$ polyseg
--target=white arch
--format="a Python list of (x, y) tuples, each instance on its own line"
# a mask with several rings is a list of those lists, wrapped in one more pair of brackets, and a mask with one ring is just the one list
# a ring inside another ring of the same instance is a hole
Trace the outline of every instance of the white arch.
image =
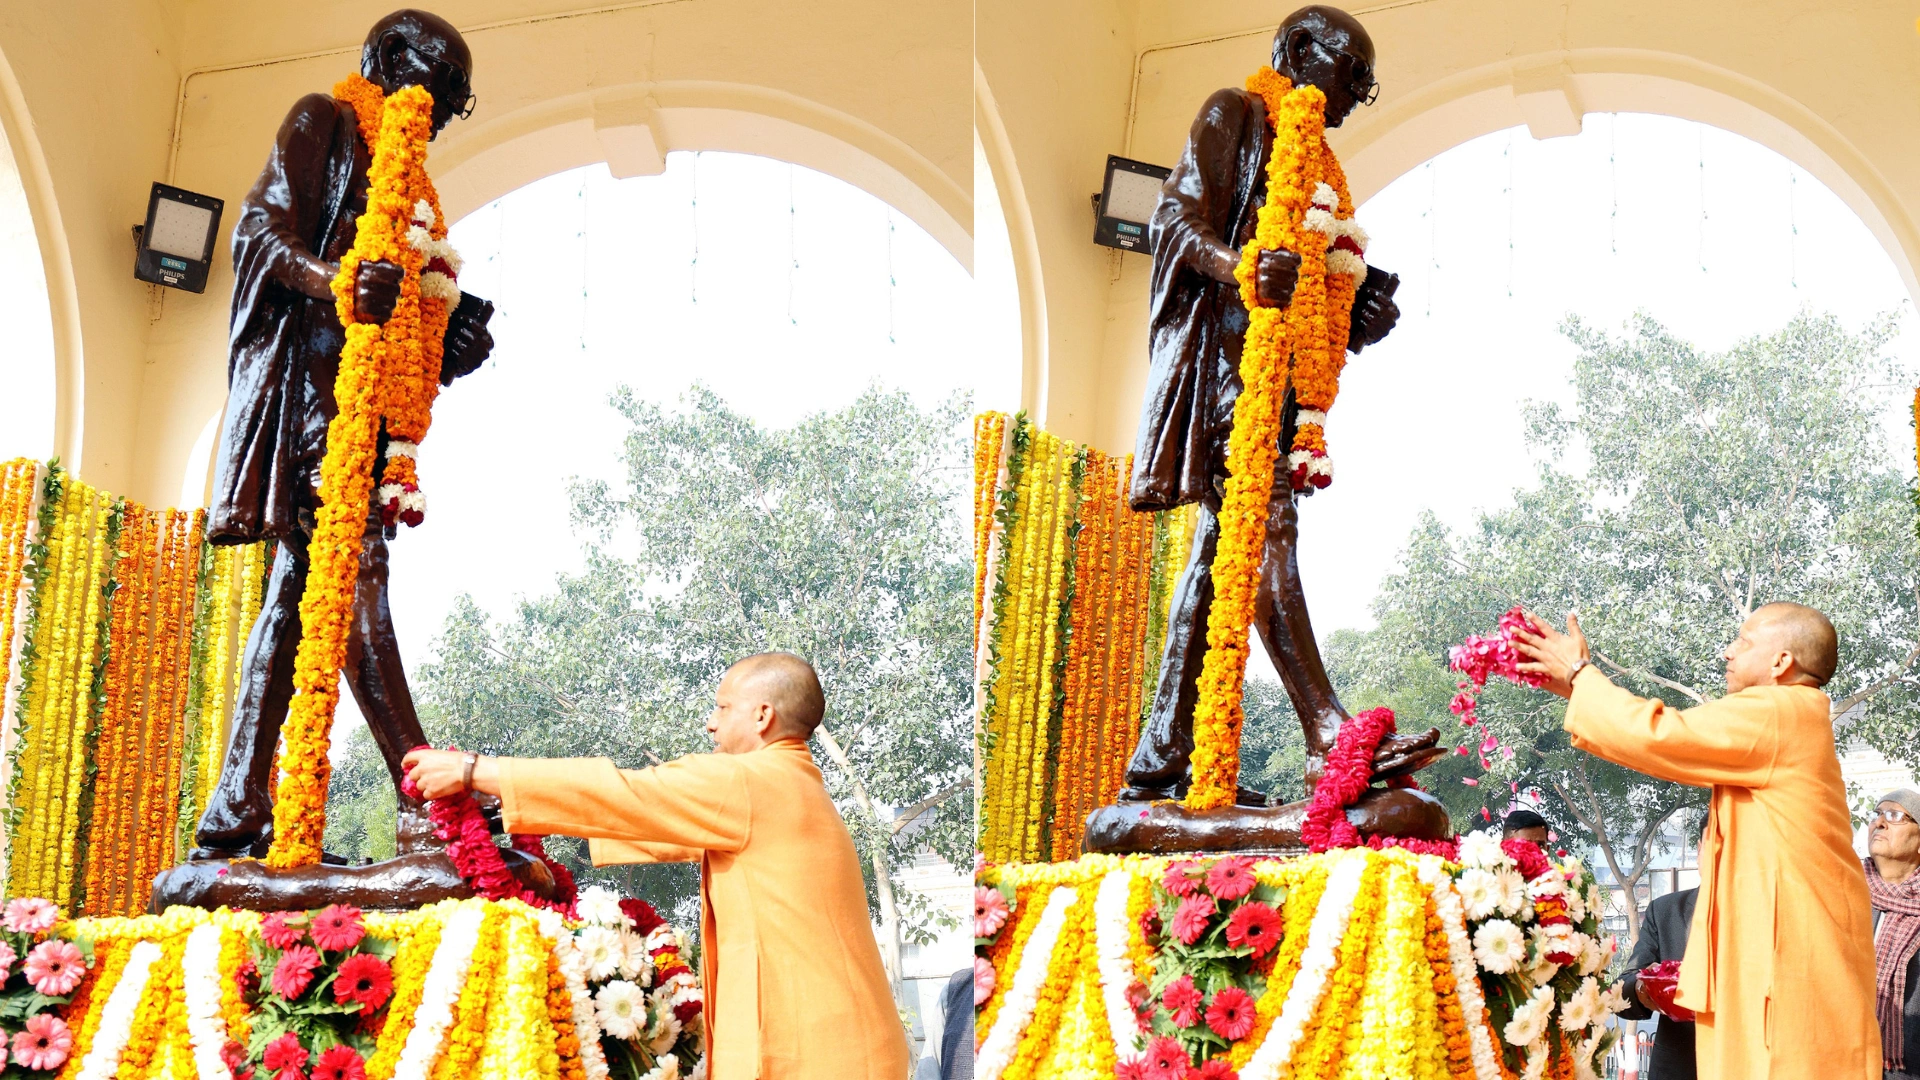
[(1033, 215), (1012, 144), (985, 76), (976, 59), (974, 67), (975, 138), (990, 169), (1012, 251), (1022, 331), (1023, 355), (1020, 404), (1039, 423), (1046, 423), (1049, 397), (1048, 322), (1042, 259)]
[[(5, 144), (0, 153), (10, 156), (36, 243), (39, 275), (26, 271), (23, 276), (31, 288), (37, 279), (39, 298), (27, 297), (14, 311), (39, 307), (47, 320), (44, 339), (50, 342), (53, 383), (52, 451), (72, 470), (80, 468), (83, 422), (84, 388), (79, 306), (72, 259), (46, 159), (25, 104), (24, 94), (4, 54), (0, 54), (0, 138)], [(15, 341), (35, 336), (15, 335)]]

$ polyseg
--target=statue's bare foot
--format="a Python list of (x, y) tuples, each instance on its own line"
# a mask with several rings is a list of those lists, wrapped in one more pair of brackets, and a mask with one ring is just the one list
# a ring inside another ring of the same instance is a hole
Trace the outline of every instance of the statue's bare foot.
[[(1183, 799), (1186, 792), (1176, 789), (1165, 789), (1131, 786), (1121, 788), (1116, 797), (1116, 803), (1148, 803)], [(1235, 806), (1262, 808), (1271, 805), (1271, 798), (1265, 793), (1237, 784)]]
[(1445, 757), (1447, 750), (1438, 746), (1439, 728), (1430, 728), (1425, 732), (1415, 735), (1396, 735), (1383, 740), (1376, 750), (1373, 761), (1373, 777), (1377, 780), (1386, 780), (1409, 775)]
[[(1370, 788), (1345, 810), (1348, 820), (1362, 834), (1412, 839), (1443, 840), (1453, 836), (1450, 821), (1443, 805), (1431, 794), (1416, 789)], [(1309, 799), (1278, 808), (1283, 812), (1296, 812), (1302, 820), (1311, 803)]]

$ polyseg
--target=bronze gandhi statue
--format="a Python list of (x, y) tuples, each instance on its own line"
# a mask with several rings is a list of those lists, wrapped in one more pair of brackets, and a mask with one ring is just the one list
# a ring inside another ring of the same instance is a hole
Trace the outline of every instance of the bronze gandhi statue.
[[(1144, 512), (1197, 503), (1198, 519), (1189, 560), (1170, 602), (1169, 631), (1154, 700), (1119, 798), (1124, 805), (1181, 798), (1189, 784), (1193, 717), (1213, 595), (1212, 569), (1234, 404), (1242, 388), (1238, 367), (1249, 318), (1233, 274), (1265, 200), (1266, 165), (1274, 140), (1259, 96), (1231, 87), (1212, 94), (1194, 121), (1186, 149), (1165, 183), (1151, 226), (1150, 368), (1130, 490), (1131, 507)], [(1311, 626), (1296, 559), (1298, 508), (1286, 464), (1299, 410), (1289, 390), (1285, 405), (1254, 624), (1289, 694), (1305, 733), (1311, 789), (1348, 715), (1329, 683)], [(1313, 5), (1289, 16), (1274, 37), (1272, 66), (1296, 85), (1313, 84), (1326, 95), (1326, 127), (1334, 128), (1376, 93), (1373, 43), (1357, 21), (1338, 9)], [(1411, 836), (1445, 830), (1445, 814), (1429, 796), (1397, 792), (1376, 792), (1357, 807), (1367, 818), (1363, 831)], [(1400, 313), (1391, 298), (1399, 279), (1369, 265), (1352, 305), (1350, 349), (1357, 353), (1391, 332)], [(1443, 756), (1435, 730), (1383, 741), (1374, 759), (1376, 780), (1407, 775)], [(1256, 285), (1261, 304), (1283, 308), (1292, 298), (1300, 259), (1287, 251), (1267, 251), (1260, 256)], [(1114, 850), (1114, 823), (1126, 818), (1125, 830), (1141, 830), (1124, 806), (1096, 812), (1087, 837), (1089, 850)], [(1268, 808), (1267, 795), (1241, 787), (1236, 801), (1244, 808)]]
[[(328, 422), (335, 416), (334, 384), (344, 337), (330, 286), (366, 206), (370, 157), (350, 105), (318, 92), (297, 101), (280, 128), (264, 169), (242, 204), (233, 239), (235, 282), (230, 325), (230, 384), (207, 532), (211, 544), (279, 541), (261, 614), (249, 633), (222, 774), (197, 827), (193, 861), (263, 856), (272, 840), (271, 766), (293, 691), (294, 658), (301, 635), (298, 607), (305, 585)], [(426, 742), (407, 684), (388, 606), (388, 528), (371, 505), (361, 549), (345, 675), (398, 788), (403, 754)], [(436, 137), (452, 118), (472, 111), (472, 57), (452, 24), (430, 13), (404, 9), (379, 20), (365, 39), (360, 72), (390, 95), (408, 85), (424, 86), (433, 96), (432, 129)], [(449, 318), (441, 376), (443, 385), (480, 367), (493, 346), (486, 324), (492, 306), (464, 293)], [(362, 263), (355, 284), (356, 318), (383, 323), (398, 301), (403, 272), (397, 264)], [(402, 855), (440, 847), (419, 805), (400, 794), (399, 849)]]

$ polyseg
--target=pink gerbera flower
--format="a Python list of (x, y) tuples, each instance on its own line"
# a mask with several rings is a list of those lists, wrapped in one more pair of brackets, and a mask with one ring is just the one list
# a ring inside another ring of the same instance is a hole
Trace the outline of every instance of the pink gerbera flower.
[(1199, 868), (1199, 864), (1192, 860), (1179, 860), (1170, 864), (1163, 873), (1163, 887), (1169, 892), (1177, 896), (1184, 897), (1192, 896), (1198, 889), (1198, 884), (1190, 874)]
[(312, 1080), (365, 1080), (364, 1062), (358, 1052), (346, 1045), (336, 1045), (321, 1054), (315, 1063), (311, 1075)]
[(1213, 899), (1204, 895), (1195, 895), (1182, 900), (1174, 918), (1173, 933), (1184, 944), (1191, 945), (1207, 932), (1209, 919), (1216, 913)]
[(271, 977), (271, 986), (274, 992), (289, 1000), (297, 999), (312, 982), (314, 972), (321, 964), (321, 957), (317, 951), (307, 945), (294, 945), (286, 950), (276, 964)]
[(343, 951), (356, 946), (365, 935), (360, 909), (349, 905), (334, 904), (324, 909), (312, 919), (311, 932), (315, 942), (323, 951)]
[(1255, 886), (1253, 870), (1253, 860), (1242, 856), (1228, 856), (1214, 862), (1207, 872), (1207, 887), (1220, 900), (1233, 900), (1241, 898), (1251, 892)]
[(1153, 1080), (1147, 1059), (1143, 1057), (1129, 1057), (1117, 1062), (1115, 1073), (1116, 1080)]
[(1254, 1022), (1255, 1004), (1252, 997), (1238, 987), (1229, 986), (1218, 991), (1207, 1009), (1206, 1016), (1208, 1027), (1217, 1034), (1231, 1041), (1243, 1038), (1251, 1031)]
[(1227, 1057), (1213, 1057), (1197, 1068), (1188, 1070), (1187, 1080), (1238, 1080), (1238, 1074), (1232, 1069)]
[(1185, 1074), (1190, 1065), (1189, 1057), (1180, 1043), (1173, 1038), (1162, 1036), (1154, 1039), (1149, 1045), (1145, 1059), (1147, 1075), (1152, 1080), (1184, 1080)]
[(1229, 918), (1225, 931), (1227, 943), (1234, 948), (1251, 947), (1254, 957), (1262, 957), (1279, 943), (1283, 933), (1281, 920), (1273, 908), (1259, 901), (1251, 901), (1237, 908)]
[(16, 953), (10, 945), (0, 941), (0, 982), (4, 982), (10, 973), (13, 964), (18, 958)]
[(69, 993), (78, 985), (86, 970), (84, 959), (79, 949), (69, 942), (56, 939), (43, 942), (28, 953), (24, 969), (27, 979), (39, 993), (49, 996), (61, 996)]
[(990, 937), (999, 931), (1006, 921), (1010, 913), (1004, 895), (999, 889), (980, 886), (976, 886), (974, 893), (975, 905), (974, 937), (979, 938)]
[(41, 898), (20, 898), (9, 901), (0, 917), (0, 927), (15, 933), (36, 934), (51, 928), (58, 919), (58, 909), (48, 900)]
[(50, 1013), (42, 1013), (27, 1019), (24, 1030), (14, 1035), (11, 1046), (14, 1060), (25, 1069), (46, 1071), (57, 1068), (67, 1061), (72, 1047), (72, 1032), (64, 1021)]
[(1162, 992), (1162, 1004), (1168, 1012), (1173, 1023), (1179, 1027), (1191, 1027), (1198, 1023), (1200, 1008), (1204, 1002), (1203, 995), (1195, 986), (1190, 976), (1183, 974), (1170, 983)]
[(305, 936), (305, 917), (302, 913), (274, 912), (261, 919), (260, 936), (273, 948), (283, 950), (301, 942)]
[(975, 956), (974, 961), (974, 969), (973, 990), (974, 1006), (977, 1010), (989, 999), (996, 985), (997, 975), (991, 963), (983, 957)]

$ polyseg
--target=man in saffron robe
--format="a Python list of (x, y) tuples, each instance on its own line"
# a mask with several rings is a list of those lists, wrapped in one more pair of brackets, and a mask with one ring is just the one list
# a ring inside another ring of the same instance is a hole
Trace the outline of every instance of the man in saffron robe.
[(1875, 963), (1866, 877), (1851, 847), (1852, 830), (1824, 686), (1837, 667), (1837, 634), (1824, 614), (1799, 604), (1773, 603), (1754, 611), (1724, 653), (1728, 696), (1682, 711), (1618, 688), (1588, 662), (1588, 645), (1573, 615), (1562, 635), (1534, 617), (1535, 634), (1516, 634), (1516, 646), (1529, 659), (1520, 669), (1547, 678), (1546, 689), (1569, 699), (1563, 726), (1577, 748), (1660, 779), (1713, 789), (1700, 851), (1700, 884), (1675, 1002), (1696, 1013), (1697, 1061), (1701, 1077), (1785, 1080), (1877, 1080), (1881, 1072), (1880, 1037), (1875, 1016)]
[[(192, 860), (264, 856), (273, 836), (270, 770), (293, 690), (294, 659), (301, 637), (298, 606), (304, 591), (328, 424), (337, 413), (333, 391), (344, 335), (330, 286), (366, 207), (371, 158), (350, 105), (327, 94), (313, 92), (296, 102), (281, 125), (264, 169), (244, 200), (234, 230), (229, 395), (222, 425), (206, 539), (215, 545), (278, 541), (262, 609), (243, 646), (240, 680), (222, 772), (198, 823)], [(368, 508), (344, 674), (398, 787), (402, 754), (425, 741), (408, 688), (388, 607), (387, 537), (378, 510)], [(471, 55), (454, 26), (427, 12), (400, 9), (372, 26), (362, 52), (361, 73), (390, 94), (408, 85), (423, 85), (433, 95), (432, 126), (435, 135), (471, 103)], [(492, 348), (484, 302), (464, 294), (448, 320), (441, 374), (443, 385), (480, 367)], [(384, 323), (400, 297), (401, 267), (377, 262), (361, 264), (355, 292), (359, 319)], [(423, 813), (400, 795), (400, 853), (438, 846)]]
[(904, 1080), (909, 1068), (908, 1048), (869, 918), (858, 855), (806, 745), (823, 716), (824, 698), (812, 666), (791, 653), (766, 653), (740, 660), (722, 677), (707, 725), (717, 753), (688, 756), (643, 770), (620, 770), (606, 759), (492, 759), (453, 751), (417, 750), (405, 756), (410, 777), (430, 799), (465, 789), (499, 795), (510, 832), (587, 836), (594, 864), (698, 861), (702, 872), (702, 967), (708, 1014), (710, 1080)]

